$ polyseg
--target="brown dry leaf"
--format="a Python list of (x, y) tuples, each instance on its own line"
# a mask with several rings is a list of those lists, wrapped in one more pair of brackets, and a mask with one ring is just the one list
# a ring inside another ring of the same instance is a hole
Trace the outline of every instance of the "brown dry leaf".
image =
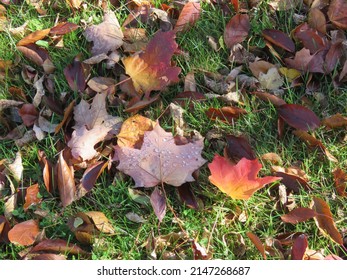
[(232, 124), (239, 117), (244, 114), (247, 114), (247, 111), (241, 108), (233, 106), (226, 106), (228, 107), (216, 108), (209, 108), (207, 112), (206, 113), (207, 117), (211, 119), (212, 120), (216, 120), (218, 119), (223, 122)]
[(70, 118), (71, 118), (72, 114), (76, 101), (77, 100), (72, 100), (69, 105), (65, 108), (64, 113), (63, 120), (56, 126), (55, 130), (55, 134), (57, 134), (64, 125), (66, 123), (67, 123)]
[(306, 48), (304, 48), (299, 51), (295, 53), (295, 55), (294, 59), (290, 58), (285, 58), (285, 61), (288, 66), (288, 67), (296, 69), (300, 71), (306, 72), (317, 73), (325, 73), (324, 69), (323, 68), (324, 65), (323, 52), (320, 52), (312, 55), (310, 54), (310, 50)]
[(266, 74), (265, 74), (261, 72), (259, 75), (258, 79), (262, 88), (270, 90), (276, 90), (280, 88), (283, 85), (284, 81), (282, 77), (280, 75), (277, 68), (275, 67), (273, 67), (268, 70)]
[(334, 115), (326, 118), (322, 120), (322, 125), (324, 125), (327, 127), (332, 129), (341, 127), (346, 126), (347, 126), (347, 117), (342, 116), (340, 113), (338, 113)]
[(257, 236), (251, 232), (248, 232), (246, 233), (249, 238), (256, 247), (261, 254), (263, 258), (264, 259), (266, 260), (267, 258), (265, 252), (265, 248), (258, 236)]
[(34, 105), (32, 104), (24, 104), (18, 112), (22, 119), (24, 124), (28, 127), (33, 125), (37, 119), (39, 114)]
[(320, 140), (317, 139), (313, 136), (308, 133), (308, 132), (300, 130), (296, 130), (292, 132), (295, 135), (306, 142), (306, 144), (310, 147), (318, 148), (325, 154), (328, 159), (329, 160), (333, 162), (338, 162), (338, 161), (327, 149)]
[(323, 34), (326, 34), (326, 19), (324, 13), (318, 8), (311, 8), (309, 12), (308, 18), (308, 22), (310, 26)]
[(318, 227), (323, 234), (329, 236), (332, 240), (338, 244), (342, 245), (343, 244), (343, 240), (341, 235), (336, 227), (329, 205), (323, 200), (322, 199), (317, 197), (313, 197), (312, 205), (312, 209), (317, 212), (317, 216), (314, 218)]
[(144, 134), (147, 131), (152, 131), (156, 123), (149, 119), (140, 115), (136, 115), (131, 117), (124, 121), (122, 125), (119, 133), (117, 136), (117, 142), (118, 146), (122, 147), (126, 147), (139, 148), (142, 146)]
[(75, 200), (76, 188), (74, 178), (74, 174), (70, 167), (66, 162), (63, 156), (63, 151), (61, 151), (59, 155), (59, 157), (56, 168), (57, 172), (57, 183), (59, 191), (61, 202), (62, 200), (63, 207), (65, 207), (69, 205)]
[(95, 145), (101, 141), (105, 140), (109, 134), (115, 135), (119, 129), (121, 121), (121, 118), (113, 116), (108, 114), (106, 108), (106, 92), (95, 96), (91, 105), (83, 99), (74, 109), (74, 115), (75, 125), (73, 126), (74, 130), (72, 134), (72, 138), (69, 140), (68, 145), (71, 149), (73, 157), (77, 159), (80, 157), (84, 160), (89, 160), (96, 156), (98, 153), (94, 148)]
[(84, 213), (91, 219), (97, 229), (98, 230), (103, 233), (110, 234), (114, 234), (115, 232), (114, 228), (104, 213), (97, 211), (89, 211)]
[(254, 77), (255, 76), (257, 78), (259, 77), (260, 73), (264, 73), (263, 74), (267, 73), (270, 69), (275, 67), (275, 65), (266, 61), (262, 60), (257, 60), (257, 61), (250, 63), (249, 62), (249, 67)]
[(48, 29), (38, 30), (30, 34), (24, 38), (20, 40), (17, 44), (17, 46), (24, 46), (33, 43), (37, 42), (37, 41), (42, 39), (46, 37), (49, 33), (51, 29), (49, 27)]
[(28, 246), (33, 244), (40, 233), (39, 225), (38, 221), (33, 220), (30, 220), (17, 224), (9, 231), (8, 236), (10, 242), (16, 245)]
[(170, 103), (169, 108), (172, 118), (175, 124), (175, 129), (176, 135), (181, 136), (183, 136), (185, 127), (186, 125), (184, 120), (183, 115), (185, 111), (183, 108), (178, 105), (174, 103)]
[(8, 233), (10, 229), (10, 225), (8, 221), (4, 216), (0, 216), (0, 244), (3, 243), (8, 243), (9, 241), (8, 237)]
[(93, 47), (91, 52), (93, 56), (98, 55), (103, 53), (107, 54), (109, 51), (113, 51), (119, 48), (123, 43), (123, 34), (119, 24), (118, 20), (113, 12), (105, 13), (103, 22), (98, 25), (94, 25), (86, 28), (85, 32), (85, 36), (88, 41), (93, 41)]
[(343, 170), (339, 168), (335, 168), (333, 172), (334, 180), (334, 184), (337, 192), (339, 196), (346, 197), (347, 195), (346, 191), (347, 185), (347, 175)]
[(25, 202), (25, 203), (23, 206), (23, 207), (26, 212), (31, 205), (35, 205), (40, 203), (42, 200), (41, 196), (40, 198), (39, 195), (39, 186), (38, 184), (34, 184), (26, 189)]
[(108, 164), (107, 160), (106, 162), (101, 161), (93, 164), (86, 169), (80, 181), (80, 187), (83, 187), (84, 190), (88, 192), (94, 187), (96, 181), (101, 174), (108, 165)]
[(289, 52), (294, 53), (295, 51), (295, 45), (288, 35), (283, 32), (279, 30), (270, 29), (266, 29), (262, 31), (264, 38), (273, 44)]
[(278, 154), (274, 153), (266, 153), (261, 156), (261, 158), (263, 161), (267, 161), (273, 164), (282, 165), (282, 160), (280, 156)]
[(276, 96), (276, 95), (261, 91), (255, 91), (250, 93), (253, 94), (259, 98), (264, 101), (268, 101), (272, 103), (274, 106), (278, 107), (282, 105), (287, 104), (283, 99)]
[(30, 253), (46, 252), (50, 252), (66, 254), (84, 255), (88, 255), (88, 253), (80, 248), (79, 246), (72, 244), (65, 240), (59, 239), (48, 239), (42, 241), (31, 249)]

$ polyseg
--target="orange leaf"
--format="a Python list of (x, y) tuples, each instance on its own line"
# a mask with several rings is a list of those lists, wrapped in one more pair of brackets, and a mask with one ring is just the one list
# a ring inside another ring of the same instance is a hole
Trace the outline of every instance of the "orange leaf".
[(24, 46), (29, 44), (34, 43), (37, 41), (42, 39), (48, 35), (51, 29), (49, 27), (48, 29), (40, 30), (34, 32), (30, 34), (24, 38), (20, 40), (17, 44), (17, 46)]
[(338, 244), (342, 245), (343, 244), (343, 240), (341, 235), (337, 229), (331, 212), (328, 204), (323, 200), (317, 197), (313, 197), (313, 204), (312, 209), (316, 211), (318, 215), (314, 218), (318, 227), (322, 233), (329, 236), (332, 240)]
[(342, 126), (347, 126), (347, 117), (342, 116), (340, 113), (338, 113), (334, 115), (329, 117), (322, 120), (322, 123), (323, 125), (332, 129), (334, 128), (338, 128)]
[(26, 190), (25, 203), (23, 207), (25, 211), (26, 210), (31, 206), (31, 205), (40, 203), (42, 199), (38, 197), (39, 191), (39, 185), (37, 184), (33, 184), (35, 185), (29, 186)]
[(145, 52), (124, 58), (123, 62), (126, 72), (131, 78), (134, 86), (137, 92), (142, 93), (149, 97), (150, 92), (154, 90), (161, 90), (172, 82), (179, 82), (178, 74), (182, 70), (178, 67), (171, 67), (171, 59), (178, 46), (174, 39), (175, 35), (174, 31), (164, 32), (158, 31), (148, 44)]
[(269, 176), (262, 178), (257, 177), (258, 173), (262, 167), (262, 166), (257, 159), (251, 160), (245, 159), (247, 158), (242, 158), (236, 165), (232, 165), (227, 159), (216, 154), (212, 162), (213, 163), (208, 164), (211, 174), (209, 177), (210, 182), (219, 188), (223, 192), (235, 199), (247, 199), (251, 197), (254, 192), (264, 187), (264, 185), (268, 184), (281, 179), (281, 177), (275, 177)]
[(259, 251), (264, 259), (266, 259), (265, 248), (258, 236), (257, 236), (251, 232), (247, 232), (249, 233), (246, 233), (249, 238)]
[(211, 120), (216, 120), (217, 118), (221, 121), (227, 123), (231, 123), (231, 124), (240, 116), (247, 113), (247, 111), (241, 108), (236, 107), (232, 106), (227, 106), (229, 107), (215, 108), (209, 108), (206, 114)]
[(117, 137), (118, 138), (117, 142), (118, 146), (123, 147), (140, 148), (142, 144), (145, 131), (151, 131), (155, 125), (155, 122), (147, 118), (140, 115), (136, 115), (129, 118), (123, 122), (121, 129)]
[(18, 244), (18, 245), (27, 246), (32, 245), (35, 241), (40, 232), (38, 222), (34, 220), (30, 220), (23, 222), (16, 225), (8, 232), (8, 237), (11, 243)]

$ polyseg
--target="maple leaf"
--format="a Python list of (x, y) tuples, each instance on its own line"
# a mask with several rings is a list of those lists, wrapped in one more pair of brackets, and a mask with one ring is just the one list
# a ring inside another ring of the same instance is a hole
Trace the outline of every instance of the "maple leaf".
[(104, 15), (104, 21), (98, 25), (93, 25), (85, 29), (85, 36), (88, 41), (93, 41), (94, 44), (91, 52), (93, 56), (98, 55), (103, 53), (107, 54), (109, 51), (113, 51), (119, 48), (123, 43), (123, 34), (118, 21), (114, 13), (113, 12), (109, 12)]
[(268, 184), (281, 179), (281, 177), (275, 177), (269, 176), (262, 178), (258, 178), (257, 175), (260, 170), (262, 166), (257, 159), (250, 160), (243, 158), (235, 165), (231, 164), (227, 159), (216, 154), (212, 162), (213, 163), (208, 164), (211, 174), (209, 177), (210, 182), (219, 188), (223, 192), (235, 199), (247, 199), (251, 197), (254, 192), (264, 187), (264, 185)]
[(121, 118), (109, 115), (106, 110), (106, 93), (95, 95), (91, 105), (84, 100), (81, 101), (74, 109), (74, 119), (76, 123), (74, 127), (74, 131), (68, 145), (71, 149), (72, 156), (76, 158), (80, 157), (84, 160), (91, 160), (97, 153), (93, 146), (104, 140), (108, 134), (117, 134), (120, 127)]
[(174, 39), (175, 35), (175, 31), (164, 32), (158, 31), (148, 44), (145, 51), (123, 59), (123, 63), (125, 67), (126, 72), (131, 78), (136, 91), (143, 94), (144, 93), (148, 98), (151, 91), (156, 90), (161, 90), (172, 82), (178, 82), (179, 80), (178, 76), (181, 70), (179, 67), (171, 67), (171, 59), (178, 46)]
[(144, 141), (140, 149), (136, 149), (128, 147), (115, 146), (115, 159), (119, 159), (120, 162), (117, 168), (134, 179), (136, 187), (153, 187), (163, 182), (173, 186), (179, 186), (186, 182), (190, 182), (195, 181), (191, 174), (206, 162), (201, 156), (201, 152), (203, 148), (203, 138), (193, 143), (189, 143), (185, 145), (176, 145), (172, 133), (167, 132), (157, 123), (153, 130), (144, 133)]

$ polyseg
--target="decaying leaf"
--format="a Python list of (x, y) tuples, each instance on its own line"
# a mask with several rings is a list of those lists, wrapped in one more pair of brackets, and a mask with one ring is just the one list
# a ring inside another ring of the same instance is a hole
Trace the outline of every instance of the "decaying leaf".
[(317, 213), (316, 217), (314, 218), (318, 227), (323, 234), (329, 236), (332, 240), (338, 244), (342, 245), (343, 241), (342, 237), (340, 233), (336, 227), (329, 205), (323, 200), (322, 199), (317, 197), (313, 197), (312, 205), (312, 209)]
[(115, 150), (116, 152), (115, 156), (120, 162), (117, 168), (133, 178), (137, 187), (152, 187), (162, 183), (166, 183), (175, 186), (179, 186), (186, 182), (195, 181), (191, 174), (206, 162), (201, 156), (201, 152), (203, 148), (203, 139), (195, 142), (184, 145), (176, 145), (172, 133), (165, 132), (157, 123), (153, 130), (144, 133), (144, 141), (140, 150), (132, 148), (116, 146)]
[(27, 246), (32, 245), (35, 241), (40, 232), (39, 225), (38, 221), (33, 220), (29, 220), (15, 225), (8, 233), (8, 237), (11, 243), (18, 245)]
[(92, 55), (95, 56), (103, 53), (107, 54), (109, 51), (113, 51), (119, 48), (123, 43), (123, 34), (119, 24), (118, 20), (113, 12), (107, 12), (104, 16), (103, 22), (98, 25), (94, 25), (86, 28), (85, 32), (85, 36), (88, 41), (93, 41)]
[(132, 56), (127, 57), (122, 60), (127, 74), (131, 77), (133, 85), (138, 93), (145, 94), (146, 97), (149, 97), (150, 92), (154, 90), (161, 90), (171, 83), (178, 82), (178, 75), (181, 70), (179, 67), (171, 67), (171, 59), (178, 46), (175, 40), (175, 34), (173, 31), (165, 32), (158, 31), (150, 41), (147, 46), (145, 52), (135, 54)]
[(273, 67), (268, 70), (266, 74), (262, 73), (260, 73), (258, 79), (263, 89), (275, 90), (280, 88), (283, 85), (284, 81), (282, 77), (280, 75), (277, 68), (275, 67)]
[(235, 199), (249, 199), (253, 194), (253, 193), (262, 188), (267, 184), (274, 182), (281, 179), (281, 177), (273, 177), (269, 176), (262, 178), (258, 178), (257, 176), (262, 166), (257, 159), (253, 160), (249, 160), (243, 157), (236, 165), (231, 164), (227, 159), (216, 154), (212, 162), (213, 163), (208, 164), (211, 174), (209, 177), (210, 182), (217, 187), (223, 192)]
[(98, 143), (106, 138), (108, 134), (116, 134), (120, 128), (121, 119), (108, 114), (106, 110), (106, 92), (95, 96), (91, 105), (83, 99), (74, 109), (74, 118), (76, 123), (73, 128), (75, 129), (72, 134), (72, 137), (68, 143), (68, 145), (71, 149), (72, 154), (75, 159), (80, 157), (84, 160), (90, 160), (98, 154), (94, 147)]

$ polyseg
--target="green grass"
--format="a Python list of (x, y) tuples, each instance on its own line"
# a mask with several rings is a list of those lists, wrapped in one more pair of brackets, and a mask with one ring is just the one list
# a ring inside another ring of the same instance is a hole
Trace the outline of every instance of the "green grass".
[[(64, 135), (62, 131), (56, 135), (48, 135), (45, 139), (20, 148), (15, 146), (13, 141), (5, 140), (0, 142), (0, 159), (14, 159), (16, 152), (20, 150), (23, 158), (24, 173), (19, 188), (25, 188), (35, 183), (39, 183), (44, 202), (24, 212), (21, 198), (10, 225), (30, 219), (39, 219), (36, 210), (42, 210), (47, 214), (40, 218), (40, 227), (49, 239), (63, 239), (80, 246), (91, 254), (90, 259), (150, 259), (146, 246), (150, 237), (181, 232), (182, 228), (190, 237), (168, 244), (157, 250), (157, 258), (164, 259), (172, 252), (177, 258), (192, 259), (193, 255), (189, 239), (194, 239), (212, 252), (214, 259), (263, 259), (245, 233), (252, 232), (265, 242), (283, 233), (305, 232), (308, 236), (309, 248), (316, 250), (323, 249), (325, 255), (332, 254), (342, 255), (341, 248), (319, 232), (313, 220), (295, 225), (283, 223), (280, 218), (286, 211), (276, 208), (276, 200), (271, 192), (277, 192), (275, 187), (269, 186), (257, 192), (247, 201), (234, 200), (225, 195), (208, 181), (209, 171), (206, 164), (200, 170), (199, 181), (191, 184), (200, 206), (200, 210), (193, 210), (182, 204), (174, 187), (166, 186), (168, 202), (174, 209), (174, 215), (169, 208), (163, 222), (159, 224), (152, 208), (135, 202), (128, 193), (134, 185), (133, 180), (112, 167), (111, 172), (102, 174), (91, 192), (63, 210), (59, 198), (45, 191), (41, 168), (37, 158), (38, 151), (42, 150), (53, 163), (57, 163), (57, 155), (64, 141)], [(293, 196), (298, 207), (309, 207), (313, 196), (320, 197), (329, 203), (339, 231), (345, 234), (347, 208), (345, 198), (337, 197), (334, 187), (332, 171), (337, 165), (346, 170), (347, 164), (346, 129), (329, 131), (321, 127), (314, 133), (338, 160), (338, 164), (327, 161), (321, 153), (309, 150), (305, 144), (292, 134), (292, 130), (286, 125), (283, 139), (277, 139), (277, 112), (274, 106), (245, 93), (244, 108), (248, 113), (231, 125), (209, 120), (205, 113), (211, 107), (222, 107), (226, 104), (215, 99), (195, 104), (193, 111), (187, 108), (184, 117), (187, 124), (187, 131), (197, 130), (204, 136), (213, 129), (224, 136), (230, 134), (247, 136), (258, 158), (267, 152), (275, 152), (283, 159), (283, 166), (288, 167), (297, 162), (301, 162), (301, 168), (309, 175), (312, 192), (301, 191)], [(161, 101), (144, 109), (140, 113), (154, 120), (160, 117), (159, 121), (166, 130), (174, 132), (174, 123), (170, 116), (162, 113), (176, 95), (183, 91), (183, 77), (192, 70), (196, 75), (198, 91), (205, 93), (209, 92), (204, 83), (202, 71), (216, 72), (233, 67), (228, 59), (229, 53), (224, 47), (215, 53), (207, 43), (207, 35), (220, 39), (230, 17), (223, 16), (221, 10), (204, 3), (200, 19), (192, 29), (178, 35), (176, 40), (181, 49), (189, 53), (189, 60), (182, 56), (175, 56), (174, 60), (182, 70), (182, 81), (163, 92)], [(25, 4), (7, 7), (7, 16), (14, 28), (28, 21), (29, 32), (53, 26), (58, 12), (60, 19), (80, 24), (82, 20), (95, 24), (102, 22), (102, 10), (90, 4), (80, 11), (72, 12), (63, 0), (55, 10), (49, 6), (47, 16), (38, 17), (35, 9)], [(62, 70), (80, 53), (83, 59), (90, 57), (90, 44), (86, 41), (81, 28), (64, 36), (64, 47), (59, 49), (50, 44), (47, 49), (56, 68), (54, 75), (55, 95), (58, 99), (61, 92), (68, 92), (68, 103), (81, 95), (70, 90)], [(103, 235), (92, 245), (81, 245), (67, 225), (68, 218), (78, 213), (87, 211), (102, 211), (114, 226), (116, 234), (111, 236)], [(30, 101), (36, 90), (22, 80), (20, 73), (21, 66), (26, 64), (35, 68), (41, 77), (42, 70), (29, 61), (14, 46), (20, 38), (14, 38), (7, 32), (0, 32), (0, 59), (15, 61), (19, 57), (19, 65), (4, 81), (0, 81), (0, 99), (11, 99), (7, 88), (14, 86), (22, 88)], [(258, 8), (250, 12), (251, 28), (249, 39), (244, 45), (262, 48), (266, 45), (260, 32), (266, 28), (280, 29), (288, 34), (295, 26), (290, 13), (270, 11), (265, 0)], [(335, 92), (330, 76), (316, 75), (328, 103), (325, 108), (312, 96), (308, 96), (313, 105), (312, 110), (321, 118), (338, 113), (347, 114), (347, 87), (341, 88)], [(205, 139), (203, 157), (210, 162), (215, 154), (222, 155), (225, 144), (223, 139)], [(0, 244), (0, 259), (20, 259), (19, 253), (25, 248), (9, 244)], [(304, 86), (286, 90), (283, 97), (286, 102), (300, 104), (305, 92)], [(130, 221), (124, 216), (131, 211), (146, 219), (146, 223), (138, 224)], [(123, 5), (115, 11), (122, 24), (130, 11)], [(115, 76), (108, 70), (94, 67), (92, 76)], [(271, 164), (262, 161), (263, 168), (260, 172), (262, 176), (270, 175)], [(245, 250), (241, 253), (242, 245), (238, 238), (239, 234), (244, 238)], [(116, 108), (113, 113), (120, 113), (125, 120), (129, 115)], [(4, 209), (4, 201), (0, 196), (0, 216)], [(0, 122), (1, 134), (7, 133), (6, 127)], [(247, 217), (244, 221), (236, 217), (242, 212)], [(267, 53), (269, 60), (276, 63), (276, 59)], [(149, 35), (153, 34), (155, 30), (147, 28)], [(60, 121), (60, 116), (54, 116), (55, 122)], [(280, 259), (275, 254), (268, 259)], [(242, 72), (250, 74), (245, 66)], [(151, 190), (143, 190), (148, 196)], [(180, 219), (181, 225), (176, 220), (175, 215)], [(76, 171), (77, 176), (81, 176), (81, 171)], [(158, 7), (162, 1), (155, 1)]]

